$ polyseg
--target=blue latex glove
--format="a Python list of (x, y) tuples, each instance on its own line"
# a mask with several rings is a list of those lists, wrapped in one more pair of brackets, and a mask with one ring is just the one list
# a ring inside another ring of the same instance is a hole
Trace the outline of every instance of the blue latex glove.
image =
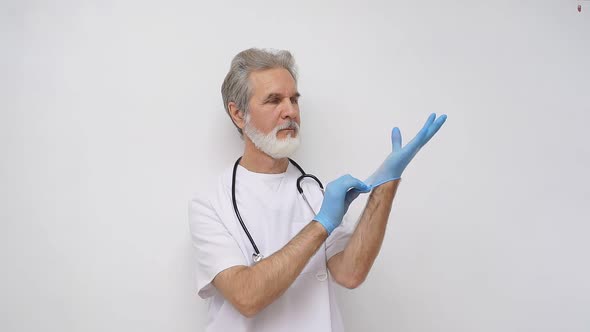
[(329, 235), (331, 234), (333, 230), (341, 224), (343, 217), (347, 211), (351, 203), (358, 197), (360, 193), (364, 193), (369, 192), (371, 188), (360, 180), (355, 178), (348, 174), (347, 174), (329, 183), (326, 188), (322, 205), (320, 210), (314, 219), (324, 227)]
[(369, 177), (364, 182), (374, 188), (382, 184), (393, 180), (400, 179), (403, 172), (412, 159), (423, 146), (432, 138), (445, 122), (447, 115), (443, 115), (437, 118), (434, 112), (428, 118), (424, 126), (412, 140), (402, 148), (402, 140), (400, 131), (398, 127), (393, 128), (391, 136), (392, 144), (392, 152), (385, 160), (376, 172)]

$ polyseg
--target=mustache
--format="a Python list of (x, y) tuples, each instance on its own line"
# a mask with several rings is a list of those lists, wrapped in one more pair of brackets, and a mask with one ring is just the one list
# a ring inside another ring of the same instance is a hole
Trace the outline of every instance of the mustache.
[(299, 127), (298, 123), (293, 120), (289, 120), (289, 121), (284, 123), (280, 125), (275, 128), (275, 132), (277, 132), (284, 129), (293, 129), (297, 132), (299, 131)]

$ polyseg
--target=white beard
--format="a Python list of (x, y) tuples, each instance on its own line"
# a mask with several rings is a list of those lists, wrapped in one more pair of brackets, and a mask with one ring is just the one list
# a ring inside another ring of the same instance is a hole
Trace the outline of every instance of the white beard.
[[(249, 114), (246, 114), (245, 122), (244, 133), (254, 144), (258, 149), (275, 159), (280, 159), (290, 157), (297, 149), (300, 143), (299, 125), (294, 121), (292, 120), (276, 127), (269, 133), (265, 135), (252, 125), (250, 123), (250, 118)], [(286, 128), (295, 128), (296, 137), (292, 137), (290, 132), (287, 137), (282, 139), (278, 139), (277, 136), (278, 131)]]

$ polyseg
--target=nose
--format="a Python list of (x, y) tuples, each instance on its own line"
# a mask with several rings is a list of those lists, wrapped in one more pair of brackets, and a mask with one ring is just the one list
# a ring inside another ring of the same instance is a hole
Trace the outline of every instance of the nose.
[(297, 104), (292, 102), (289, 98), (286, 98), (286, 101), (283, 103), (285, 104), (282, 111), (282, 118), (286, 118), (288, 117), (292, 119), (295, 119), (299, 114), (299, 108)]

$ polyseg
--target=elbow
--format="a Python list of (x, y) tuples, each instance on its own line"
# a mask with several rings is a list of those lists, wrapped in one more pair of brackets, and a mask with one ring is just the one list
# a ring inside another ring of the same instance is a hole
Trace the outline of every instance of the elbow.
[(346, 288), (351, 290), (354, 289), (358, 288), (364, 281), (365, 280), (365, 276), (356, 275), (352, 275), (347, 278), (343, 279), (345, 280), (338, 281), (339, 284)]
[(236, 309), (244, 316), (248, 318), (251, 318), (257, 315), (261, 310), (257, 305), (250, 300), (244, 297), (243, 297), (239, 299), (234, 299), (233, 304)]
[(248, 318), (252, 318), (255, 317), (258, 312), (259, 311), (252, 309), (254, 308), (240, 308), (237, 310), (241, 313), (240, 314)]
[(255, 317), (258, 313), (260, 311), (252, 307), (248, 308), (246, 308), (241, 310), (240, 313), (244, 316), (248, 318), (251, 318)]
[(364, 281), (360, 281), (352, 280), (343, 284), (344, 287), (351, 290), (354, 289), (358, 288), (363, 282)]

